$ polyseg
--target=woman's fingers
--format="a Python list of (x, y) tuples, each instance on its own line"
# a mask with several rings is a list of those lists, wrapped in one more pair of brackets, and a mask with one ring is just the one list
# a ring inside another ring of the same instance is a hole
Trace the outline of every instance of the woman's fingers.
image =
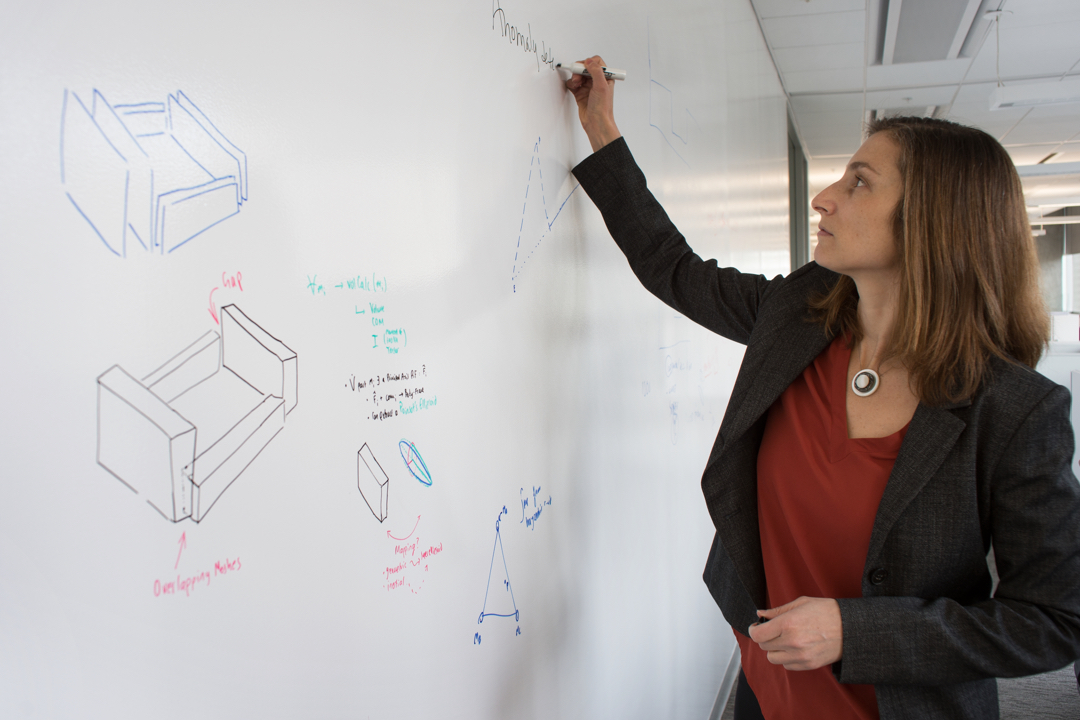
[(802, 597), (786, 605), (758, 612), (767, 621), (751, 625), (748, 635), (767, 653), (768, 660), (774, 664), (779, 664), (790, 670), (803, 670), (814, 669), (834, 662), (842, 658), (842, 620), (837, 602), (831, 599)]
[(770, 620), (782, 614), (798, 607), (810, 601), (812, 599), (805, 596), (803, 596), (793, 601), (778, 607), (757, 611), (758, 616), (767, 620)]
[(566, 86), (574, 96), (578, 107), (579, 119), (595, 152), (620, 136), (613, 117), (613, 81), (605, 77), (603, 73), (604, 62), (598, 55), (580, 61), (588, 71), (588, 76), (572, 75), (566, 82)]

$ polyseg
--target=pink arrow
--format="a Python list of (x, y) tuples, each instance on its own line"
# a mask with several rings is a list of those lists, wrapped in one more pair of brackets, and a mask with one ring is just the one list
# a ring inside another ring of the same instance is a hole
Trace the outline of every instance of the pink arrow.
[(220, 324), (212, 299), (214, 293), (219, 288), (215, 288), (210, 292), (209, 301), (209, 311), (213, 318), (216, 324)]
[(181, 537), (179, 541), (180, 548), (177, 559), (174, 569), (178, 568), (179, 561), (183, 551), (186, 547), (186, 532), (184, 532)]
[(421, 516), (418, 515), (416, 523), (413, 529), (408, 535), (403, 538), (399, 538), (392, 535), (389, 529), (387, 531), (387, 537), (395, 540), (402, 541), (406, 540), (412, 536), (418, 526), (419, 521)]

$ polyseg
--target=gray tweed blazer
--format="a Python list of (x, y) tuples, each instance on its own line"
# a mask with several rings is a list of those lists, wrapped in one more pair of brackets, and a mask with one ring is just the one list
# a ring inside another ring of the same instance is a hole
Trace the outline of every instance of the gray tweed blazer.
[[(874, 684), (881, 718), (998, 718), (996, 677), (1021, 676), (1060, 668), (1080, 657), (1080, 485), (1070, 468), (1074, 444), (1068, 391), (1022, 365), (994, 361), (991, 376), (970, 401), (943, 407), (917, 406), (876, 514), (862, 581), (862, 598), (838, 598), (843, 622), (843, 658), (832, 668), (839, 682)], [(812, 262), (783, 278), (744, 274), (696, 256), (653, 196), (622, 138), (586, 159), (573, 172), (601, 212), (610, 232), (644, 286), (671, 307), (710, 330), (747, 346), (744, 358), (701, 483), (716, 533), (703, 578), (729, 624), (744, 634), (767, 600), (758, 522), (755, 467), (768, 408), (829, 343), (821, 326), (807, 321), (807, 297), (830, 287), (840, 277)], [(992, 545), (1000, 582), (994, 590), (987, 557)]]

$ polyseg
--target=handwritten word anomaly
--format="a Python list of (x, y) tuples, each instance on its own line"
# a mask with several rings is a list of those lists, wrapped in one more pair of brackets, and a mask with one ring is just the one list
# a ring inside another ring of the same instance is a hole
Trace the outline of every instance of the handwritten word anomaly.
[(526, 24), (525, 33), (522, 32), (522, 28), (511, 24), (508, 20), (499, 0), (492, 0), (492, 28), (500, 31), (503, 38), (507, 39), (510, 45), (514, 45), (522, 49), (526, 53), (532, 53), (536, 60), (538, 73), (542, 66), (547, 66), (550, 70), (555, 71), (555, 61), (552, 49), (541, 40), (539, 47), (531, 32), (531, 24)]
[(175, 578), (163, 579), (155, 579), (153, 585), (153, 595), (157, 597), (182, 594), (186, 597), (190, 597), (193, 592), (200, 588), (208, 588), (211, 583), (211, 579), (228, 574), (238, 572), (241, 568), (241, 562), (239, 557), (231, 560), (227, 558), (223, 561), (215, 562), (213, 568), (184, 576), (179, 574)]

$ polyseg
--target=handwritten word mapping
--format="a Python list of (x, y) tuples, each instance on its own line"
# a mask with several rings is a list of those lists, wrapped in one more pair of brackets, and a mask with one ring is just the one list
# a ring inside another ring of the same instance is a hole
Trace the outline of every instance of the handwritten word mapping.
[(519, 492), (519, 500), (521, 504), (522, 513), (522, 517), (518, 524), (524, 523), (530, 530), (535, 530), (536, 524), (540, 517), (545, 507), (551, 506), (552, 500), (550, 493), (545, 501), (540, 497), (541, 491), (541, 487), (533, 486), (531, 495), (526, 495), (525, 488), (521, 488)]
[(498, 28), (503, 38), (507, 39), (510, 45), (514, 45), (520, 48), (526, 53), (532, 53), (536, 60), (538, 73), (542, 66), (547, 66), (550, 70), (555, 71), (555, 62), (553, 51), (541, 40), (539, 48), (536, 41), (532, 36), (531, 23), (526, 25), (527, 34), (521, 32), (520, 26), (511, 25), (508, 20), (499, 0), (492, 0), (492, 30)]
[(391, 531), (387, 529), (387, 539), (393, 542), (393, 553), (391, 562), (387, 564), (382, 572), (383, 582), (382, 587), (388, 592), (403, 592), (407, 590), (413, 594), (418, 594), (426, 581), (432, 564), (444, 551), (443, 542), (424, 544), (416, 533), (420, 519), (419, 515), (412, 531), (402, 539), (392, 535)]
[(186, 597), (190, 597), (191, 593), (202, 586), (208, 588), (213, 578), (237, 572), (241, 569), (241, 562), (239, 557), (231, 560), (227, 558), (223, 561), (215, 562), (211, 569), (185, 575), (177, 574), (175, 579), (155, 579), (153, 585), (153, 593), (155, 597), (168, 596), (177, 596), (182, 594)]
[(427, 378), (426, 364), (419, 369), (407, 369), (401, 372), (393, 372), (362, 379), (353, 374), (345, 382), (346, 391), (362, 397), (365, 403), (370, 403), (372, 409), (366, 416), (369, 420), (382, 421), (392, 418), (411, 415), (434, 409), (438, 403), (437, 396), (424, 385), (419, 384)]

